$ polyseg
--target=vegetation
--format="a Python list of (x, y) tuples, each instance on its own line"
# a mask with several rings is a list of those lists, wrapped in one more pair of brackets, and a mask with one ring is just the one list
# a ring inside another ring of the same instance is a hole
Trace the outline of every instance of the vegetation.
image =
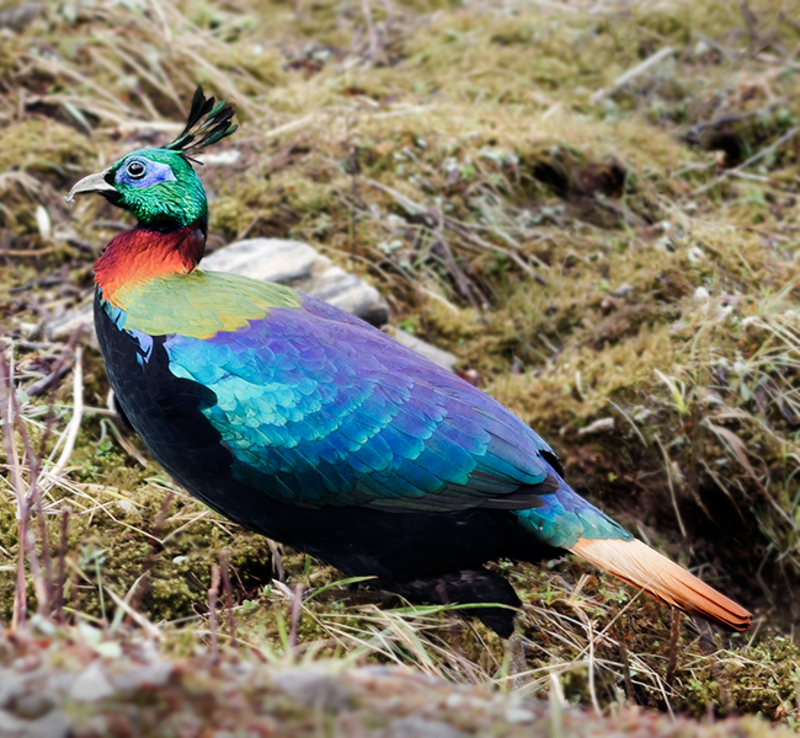
[[(112, 686), (96, 700), (80, 703), (68, 689), (55, 703), (76, 735), (104, 734), (100, 718), (140, 735), (201, 735), (197, 715), (220, 730), (410, 735), (424, 730), (392, 723), (415, 716), (471, 734), (591, 734), (610, 729), (641, 735), (772, 734), (766, 720), (703, 726), (625, 708), (627, 704), (694, 716), (759, 715), (788, 731), (800, 724), (800, 652), (793, 625), (800, 614), (800, 359), (798, 169), (800, 17), (775, 2), (560, 3), (318, 0), (314, 3), (247, 0), (96, 0), (90, 3), (0, 5), (0, 317), (3, 324), (0, 403), (4, 438), (0, 463), (0, 620), (12, 628), (0, 645), (0, 674), (77, 674)], [(47, 326), (90, 294), (92, 262), (119, 227), (121, 213), (99, 199), (83, 198), (71, 212), (62, 197), (74, 181), (139, 146), (166, 142), (179, 130), (196, 83), (237, 105), (241, 131), (207, 155), (201, 174), (211, 199), (210, 249), (253, 235), (304, 239), (375, 284), (392, 304), (393, 322), (458, 355), (461, 372), (537, 428), (559, 450), (573, 485), (646, 539), (758, 614), (752, 632), (731, 637), (682, 618), (571, 557), (537, 566), (500, 561), (525, 602), (511, 646), (445, 608), (412, 609), (299, 554), (237, 529), (176, 488), (105, 405), (108, 388), (99, 355), (89, 346), (53, 340)], [(347, 691), (305, 701), (289, 688), (289, 673), (339, 675)], [(6, 697), (0, 708), (16, 719), (55, 719), (53, 711)], [(376, 667), (411, 666), (420, 674), (478, 686), (448, 686)], [(120, 689), (125, 662), (164, 671), (134, 678)], [(224, 722), (228, 698), (243, 722)], [(549, 709), (527, 701), (531, 695), (550, 698)], [(587, 706), (587, 713), (563, 711), (566, 703)]]

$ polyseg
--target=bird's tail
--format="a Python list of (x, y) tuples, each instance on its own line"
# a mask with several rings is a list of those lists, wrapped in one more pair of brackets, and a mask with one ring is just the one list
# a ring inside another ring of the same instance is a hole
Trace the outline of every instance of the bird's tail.
[(646, 592), (655, 598), (691, 614), (701, 616), (729, 629), (744, 631), (749, 627), (752, 614), (639, 540), (592, 539), (580, 538), (576, 544), (570, 547), (571, 551)]

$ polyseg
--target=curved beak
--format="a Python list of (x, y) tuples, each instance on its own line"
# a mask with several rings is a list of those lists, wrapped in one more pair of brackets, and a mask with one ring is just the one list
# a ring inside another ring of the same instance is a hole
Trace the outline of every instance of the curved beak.
[(89, 175), (85, 177), (76, 183), (65, 198), (67, 205), (72, 206), (75, 196), (79, 194), (92, 193), (106, 194), (117, 193), (117, 189), (106, 181), (109, 170), (104, 171)]

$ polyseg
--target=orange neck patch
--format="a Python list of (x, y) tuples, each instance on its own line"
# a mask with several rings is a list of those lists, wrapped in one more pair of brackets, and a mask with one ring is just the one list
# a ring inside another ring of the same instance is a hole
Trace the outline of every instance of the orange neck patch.
[(95, 281), (101, 290), (103, 298), (116, 307), (115, 295), (119, 289), (136, 287), (151, 280), (179, 274), (186, 274), (194, 270), (203, 254), (206, 238), (205, 226), (196, 223), (173, 232), (163, 233), (138, 227), (118, 235), (110, 242), (102, 256), (95, 262)]

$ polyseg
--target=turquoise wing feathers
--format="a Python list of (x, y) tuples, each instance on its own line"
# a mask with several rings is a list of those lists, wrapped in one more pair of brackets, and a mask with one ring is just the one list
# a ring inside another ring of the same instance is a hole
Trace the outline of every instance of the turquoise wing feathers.
[[(276, 286), (207, 272), (185, 280), (180, 290), (170, 289), (170, 279), (149, 287), (158, 296), (170, 295), (157, 315), (147, 313), (148, 291), (138, 292), (115, 322), (133, 335), (142, 347), (140, 361), (147, 361), (149, 336), (167, 333), (164, 343), (170, 373), (179, 379), (192, 381), (211, 391), (215, 399), (201, 410), (233, 457), (232, 475), (276, 500), (305, 508), (364, 507), (388, 511), (452, 512), (475, 508), (506, 510), (516, 514), (521, 526), (548, 544), (566, 549), (580, 538), (630, 538), (628, 533), (564, 484), (554, 452), (531, 428), (488, 396), (354, 317), (319, 300)], [(235, 308), (220, 317), (213, 305), (241, 282), (241, 287), (226, 303)]]
[(205, 340), (173, 334), (165, 342), (171, 373), (204, 385), (216, 394), (217, 404), (203, 411), (236, 458), (235, 473), (257, 486), (300, 506), (358, 505), (447, 511), (473, 506), (530, 507), (520, 489), (546, 484), (550, 471), (540, 452), (552, 453), (546, 443), (510, 412), (502, 410), (485, 394), (454, 378), (355, 318), (305, 295), (299, 308), (274, 308), (238, 331), (220, 332)]

